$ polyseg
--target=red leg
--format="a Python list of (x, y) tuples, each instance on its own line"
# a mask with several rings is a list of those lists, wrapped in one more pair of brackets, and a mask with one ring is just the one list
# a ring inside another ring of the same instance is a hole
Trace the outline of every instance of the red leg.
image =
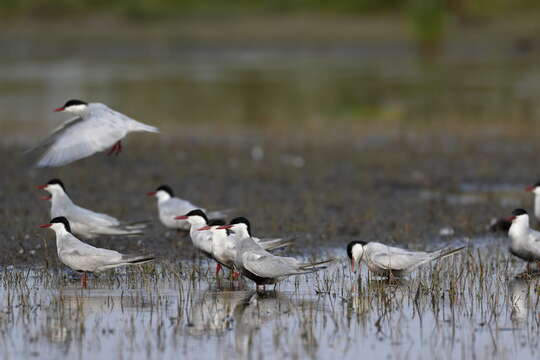
[(219, 273), (220, 272), (222, 268), (221, 264), (217, 263), (216, 268), (216, 277), (218, 277)]
[(236, 271), (233, 271), (232, 275), (232, 279), (235, 280), (236, 280), (240, 277), (240, 273)]
[(117, 156), (119, 155), (122, 150), (123, 149), (121, 140), (117, 142), (116, 155)]
[(117, 149), (118, 145), (118, 142), (116, 142), (113, 146), (108, 152), (107, 155), (109, 156), (115, 153)]
[(83, 274), (81, 278), (81, 284), (83, 288), (87, 288), (87, 273), (85, 272), (83, 272)]

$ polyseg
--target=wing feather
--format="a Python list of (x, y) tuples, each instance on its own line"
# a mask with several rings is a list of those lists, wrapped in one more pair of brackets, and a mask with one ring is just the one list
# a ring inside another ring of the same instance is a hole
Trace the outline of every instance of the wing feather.
[(110, 147), (126, 135), (126, 129), (110, 119), (91, 117), (84, 120), (73, 119), (57, 129), (45, 142), (52, 143), (37, 164), (38, 167), (57, 166), (61, 166), (91, 155), (97, 152), (102, 151)]
[(246, 252), (243, 257), (243, 264), (245, 269), (258, 276), (264, 278), (273, 278), (302, 272), (297, 269), (297, 259), (286, 257), (278, 257), (268, 253), (263, 255), (262, 253), (254, 252)]

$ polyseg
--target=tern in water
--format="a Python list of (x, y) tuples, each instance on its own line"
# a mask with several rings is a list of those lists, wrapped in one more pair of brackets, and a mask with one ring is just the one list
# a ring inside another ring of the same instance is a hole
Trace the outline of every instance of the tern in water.
[[(196, 209), (189, 212), (185, 215), (175, 217), (175, 219), (187, 221), (190, 225), (190, 237), (194, 247), (207, 257), (213, 259), (217, 262), (216, 269), (216, 276), (220, 273), (223, 264), (224, 266), (229, 267), (228, 263), (222, 262), (214, 256), (213, 250), (213, 241), (214, 231), (204, 231), (207, 230), (211, 230), (215, 227), (208, 227), (209, 220), (205, 213), (200, 209)], [(261, 243), (261, 246), (274, 249), (288, 245), (291, 242), (280, 239), (273, 239), (266, 241), (257, 240)], [(221, 230), (218, 234), (219, 237), (224, 234), (227, 236), (226, 230), (219, 229), (219, 225), (214, 228)]]
[[(174, 193), (171, 187), (167, 185), (160, 185), (155, 191), (147, 193), (148, 196), (155, 196), (157, 199), (157, 204), (160, 221), (166, 227), (170, 229), (175, 229), (179, 231), (185, 230), (186, 231), (190, 229), (190, 224), (188, 221), (175, 219), (178, 215), (188, 214), (187, 213), (193, 210), (200, 209), (206, 213), (206, 210), (197, 206), (186, 200), (181, 199), (174, 196)], [(213, 219), (225, 219), (227, 210), (221, 211), (208, 212), (208, 218)]]
[[(213, 226), (211, 225), (200, 228), (199, 231), (210, 231), (212, 234), (212, 256), (218, 263), (217, 275), (222, 265), (234, 271), (234, 263), (236, 256), (236, 247), (238, 236), (235, 234), (233, 229), (236, 224), (246, 224), (248, 234), (252, 235), (250, 230), (251, 226), (248, 220), (243, 217), (238, 217), (231, 220), (230, 225), (232, 225), (229, 229), (225, 229), (218, 226)], [(280, 248), (286, 247), (292, 244), (292, 240), (285, 240), (280, 238), (265, 240), (251, 237), (264, 249), (270, 251)], [(233, 272), (233, 278), (236, 278), (236, 273)]]
[(431, 252), (419, 252), (406, 250), (401, 248), (393, 247), (376, 242), (351, 241), (347, 247), (347, 254), (351, 262), (351, 270), (355, 272), (355, 265), (362, 260), (366, 263), (370, 271), (379, 276), (391, 276), (400, 277), (410, 273), (420, 266), (429, 262), (453, 255), (465, 248), (465, 247), (443, 249)]
[(84, 273), (81, 278), (82, 286), (86, 288), (87, 282), (87, 272), (98, 272), (121, 266), (128, 265), (142, 264), (154, 260), (154, 256), (140, 255), (130, 255), (122, 254), (117, 251), (94, 247), (81, 241), (72, 234), (69, 221), (64, 217), (56, 217), (47, 224), (39, 226), (42, 228), (50, 228), (56, 232), (56, 238), (57, 252), (61, 262), (76, 271)]
[(74, 204), (68, 195), (65, 187), (62, 181), (58, 179), (53, 179), (44, 185), (38, 186), (38, 188), (49, 192), (50, 196), (44, 197), (45, 200), (51, 200), (50, 218), (54, 218), (64, 216), (69, 220), (73, 233), (88, 239), (103, 235), (137, 235), (142, 233), (146, 225), (142, 223), (123, 224), (117, 219), (111, 216), (86, 209)]
[[(540, 219), (540, 180), (533, 185), (525, 187), (525, 191), (530, 192), (534, 195), (534, 215), (538, 222)], [(505, 218), (499, 218), (501, 219), (494, 218), (491, 222), (489, 226), (489, 230), (496, 232), (498, 231), (508, 233), (512, 222)]]
[(518, 208), (518, 209), (513, 210), (512, 215), (508, 220), (512, 223), (508, 233), (511, 240), (510, 248), (509, 249), (511, 254), (522, 259), (528, 263), (527, 266), (528, 270), (531, 262), (536, 262), (540, 269), (540, 232), (530, 228), (529, 223), (529, 214), (523, 209)]
[(47, 149), (37, 164), (38, 167), (51, 167), (62, 166), (110, 148), (108, 155), (114, 154), (118, 155), (122, 149), (122, 140), (129, 132), (144, 132), (159, 133), (158, 129), (135, 120), (112, 109), (101, 103), (89, 103), (79, 100), (69, 100), (61, 107), (54, 110), (58, 112), (67, 112), (75, 115), (75, 117), (67, 120), (54, 130), (51, 135), (35, 148), (47, 147)]
[(525, 191), (531, 192), (534, 196), (534, 217), (538, 220), (536, 221), (540, 221), (540, 181), (539, 181), (534, 184), (534, 185), (526, 187)]
[(303, 262), (295, 258), (277, 256), (270, 253), (266, 250), (250, 236), (248, 228), (249, 222), (240, 221), (237, 223), (218, 227), (218, 229), (232, 229), (237, 236), (236, 253), (234, 264), (235, 267), (241, 274), (255, 282), (258, 290), (261, 285), (263, 286), (271, 284), (276, 284), (280, 281), (290, 276), (312, 273), (326, 268), (328, 263), (335, 260), (331, 259), (313, 263), (307, 262)]

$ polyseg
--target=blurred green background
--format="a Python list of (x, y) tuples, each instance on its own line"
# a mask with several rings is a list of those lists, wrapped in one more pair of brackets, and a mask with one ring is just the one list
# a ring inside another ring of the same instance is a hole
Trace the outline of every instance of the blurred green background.
[(87, 1), (1, 0), (0, 5), (1, 28), (0, 47), (0, 104), (3, 109), (2, 130), (14, 135), (3, 141), (14, 143), (35, 141), (28, 134), (43, 136), (60, 119), (49, 111), (72, 97), (103, 102), (140, 120), (168, 127), (167, 133), (182, 137), (208, 133), (212, 128), (224, 131), (252, 130), (287, 134), (301, 124), (303, 133), (338, 139), (346, 134), (403, 133), (409, 130), (530, 134), (531, 126), (536, 130), (540, 90), (540, 2), (530, 0), (467, 1), (463, 0), (346, 0), (246, 1), (101, 0)]

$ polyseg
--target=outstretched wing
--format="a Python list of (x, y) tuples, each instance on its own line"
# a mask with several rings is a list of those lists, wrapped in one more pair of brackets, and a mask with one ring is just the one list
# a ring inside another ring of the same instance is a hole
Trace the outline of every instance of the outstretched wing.
[(83, 119), (78, 116), (69, 119), (65, 121), (52, 131), (50, 135), (35, 146), (25, 151), (25, 153), (29, 153), (37, 150), (41, 148), (46, 147), (52, 144), (61, 132), (69, 127), (74, 125), (79, 122)]
[(110, 147), (125, 136), (126, 130), (116, 122), (106, 118), (90, 117), (84, 120), (78, 118), (70, 120), (57, 129), (49, 138), (45, 140), (45, 144), (51, 144), (37, 164), (38, 167), (61, 166), (89, 156), (97, 152), (102, 151)]

